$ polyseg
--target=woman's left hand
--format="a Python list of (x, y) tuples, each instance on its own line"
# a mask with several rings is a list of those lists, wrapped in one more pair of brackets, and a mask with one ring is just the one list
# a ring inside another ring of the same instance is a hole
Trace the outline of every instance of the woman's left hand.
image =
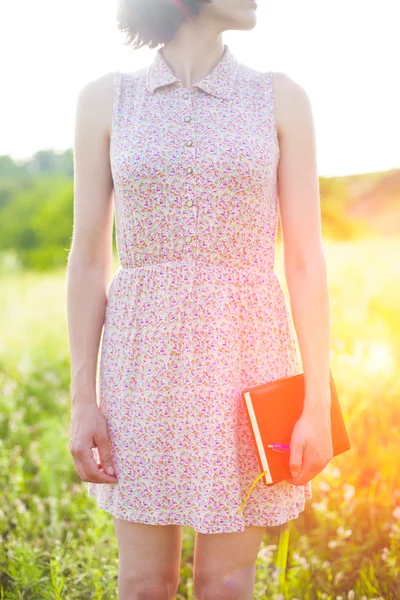
[(330, 406), (324, 405), (319, 408), (311, 410), (304, 409), (302, 415), (296, 423), (292, 433), (290, 444), (290, 469), (292, 477), (285, 480), (289, 483), (296, 485), (304, 485), (324, 469), (333, 456), (331, 429)]

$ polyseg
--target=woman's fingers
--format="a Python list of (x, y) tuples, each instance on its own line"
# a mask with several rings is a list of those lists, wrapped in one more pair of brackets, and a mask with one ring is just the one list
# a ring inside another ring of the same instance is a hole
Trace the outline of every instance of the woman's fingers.
[(100, 469), (94, 458), (93, 453), (89, 445), (85, 447), (79, 444), (71, 448), (71, 452), (73, 457), (76, 470), (82, 481), (97, 483), (116, 483), (117, 481), (116, 477), (109, 475)]
[(98, 450), (101, 463), (100, 463), (105, 472), (111, 476), (116, 481), (115, 473), (110, 442), (107, 433), (103, 433), (95, 438), (95, 442)]
[[(107, 431), (107, 423), (103, 414), (98, 405), (93, 403), (82, 403), (73, 405), (71, 424), (71, 435), (69, 449), (72, 455), (75, 468), (82, 481), (97, 483), (105, 483), (114, 484), (118, 481), (115, 475), (107, 473), (106, 470), (113, 467), (113, 463), (111, 447)], [(97, 448), (100, 459), (100, 464), (97, 464), (92, 448)]]
[(106, 473), (100, 469), (94, 458), (91, 448), (87, 448), (80, 457), (88, 477), (87, 481), (95, 483), (115, 483), (116, 478)]

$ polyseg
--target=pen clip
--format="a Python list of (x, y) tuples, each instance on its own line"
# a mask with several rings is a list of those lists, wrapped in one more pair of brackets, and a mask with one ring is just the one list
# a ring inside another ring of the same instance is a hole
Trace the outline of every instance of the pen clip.
[(269, 448), (277, 452), (286, 453), (290, 452), (290, 446), (286, 444), (267, 444), (267, 448)]

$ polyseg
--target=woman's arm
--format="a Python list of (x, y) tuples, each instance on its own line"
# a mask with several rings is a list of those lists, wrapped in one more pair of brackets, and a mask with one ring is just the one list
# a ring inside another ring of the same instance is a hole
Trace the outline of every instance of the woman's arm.
[(278, 169), (279, 200), (283, 239), (285, 275), (290, 297), (291, 310), (300, 348), (305, 380), (305, 410), (323, 409), (330, 398), (329, 382), (331, 317), (326, 262), (323, 246), (320, 211), (320, 198), (316, 159), (316, 146), (314, 125), (311, 106), (308, 97), (302, 87), (282, 73), (274, 74), (280, 158)]
[(293, 431), (290, 446), (290, 468), (294, 479), (286, 481), (301, 486), (319, 473), (333, 456), (330, 413), (331, 402), (329, 378), (330, 374), (330, 341), (331, 317), (326, 263), (323, 246), (320, 210), (319, 180), (317, 171), (315, 131), (311, 106), (307, 95), (302, 87), (285, 74), (276, 72), (273, 77), (276, 117), (280, 151), (278, 170), (279, 202), (284, 252), (284, 269), (290, 297), (290, 305), (300, 349), (305, 381), (305, 395), (303, 412)]
[(74, 229), (67, 269), (67, 311), (70, 352), (72, 413), (70, 449), (73, 455), (76, 470), (83, 480), (110, 483), (115, 483), (115, 478), (98, 470), (91, 448), (98, 446), (103, 468), (112, 467), (112, 461), (104, 420), (98, 408), (96, 396), (96, 374), (98, 353), (107, 302), (107, 293), (112, 267), (113, 185), (109, 159), (109, 125), (113, 75), (109, 74), (88, 83), (79, 93), (76, 108), (74, 147)]

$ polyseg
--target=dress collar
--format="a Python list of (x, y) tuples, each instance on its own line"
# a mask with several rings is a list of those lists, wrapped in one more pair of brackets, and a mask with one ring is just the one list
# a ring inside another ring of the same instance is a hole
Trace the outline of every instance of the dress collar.
[[(228, 100), (233, 90), (239, 64), (238, 60), (232, 52), (227, 44), (224, 44), (224, 51), (222, 57), (210, 73), (200, 81), (192, 85), (192, 87), (197, 87), (210, 94)], [(175, 75), (161, 53), (162, 47), (157, 50), (154, 60), (148, 65), (146, 73), (146, 86), (149, 93), (153, 93), (158, 88), (181, 81)]]

